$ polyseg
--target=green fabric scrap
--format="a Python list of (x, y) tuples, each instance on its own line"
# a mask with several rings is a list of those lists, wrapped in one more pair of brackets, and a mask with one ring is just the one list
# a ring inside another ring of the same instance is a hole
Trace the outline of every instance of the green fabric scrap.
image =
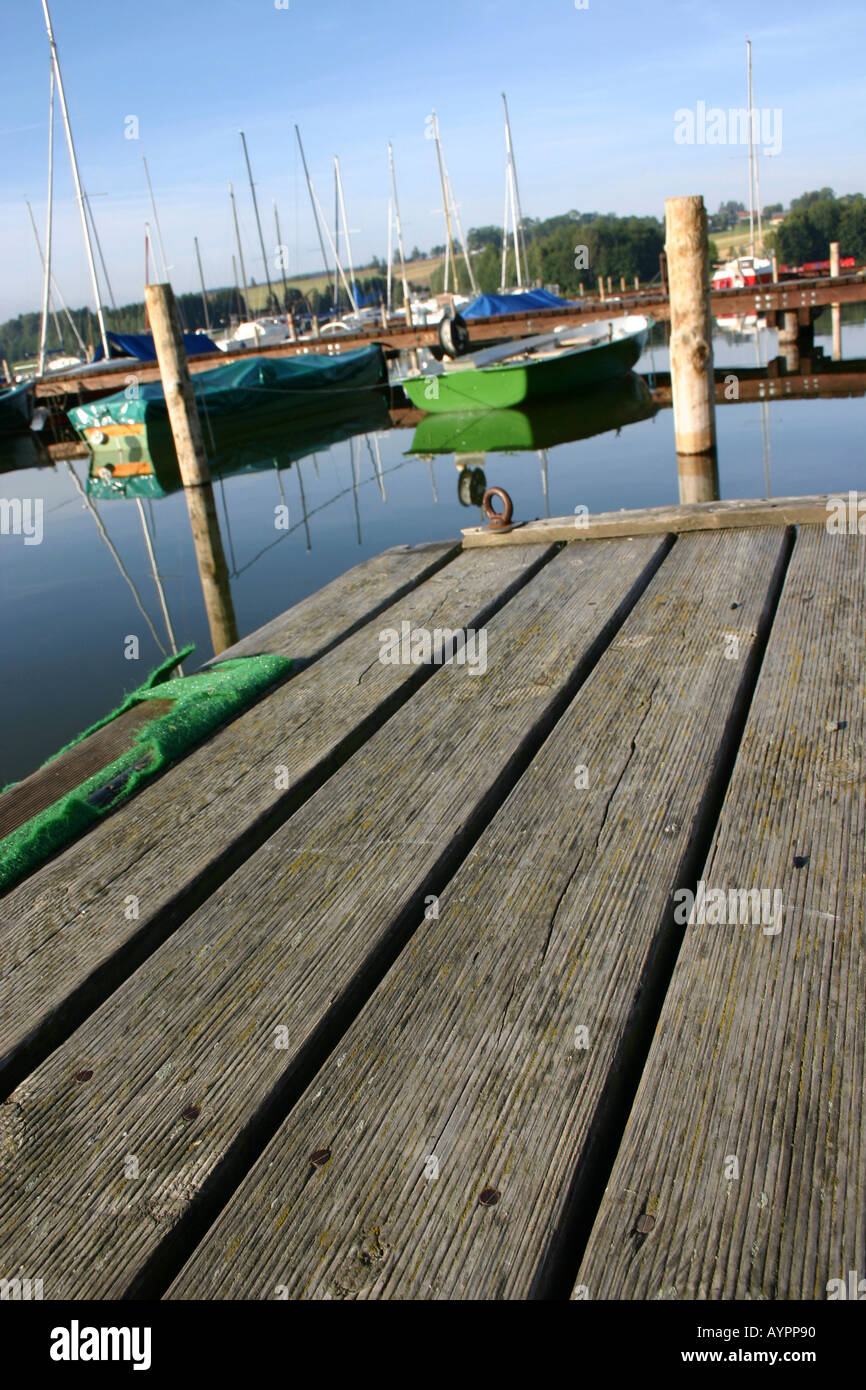
[(0, 841), (0, 894), (7, 890), (96, 823), (98, 819), (134, 795), (138, 788), (264, 694), (276, 682), (286, 677), (291, 667), (291, 659), (269, 654), (223, 661), (188, 677), (170, 678), (170, 672), (195, 649), (191, 645), (166, 660), (111, 713), (90, 727), (51, 757), (49, 763), (135, 705), (147, 699), (174, 699), (173, 708), (136, 730), (131, 748)]

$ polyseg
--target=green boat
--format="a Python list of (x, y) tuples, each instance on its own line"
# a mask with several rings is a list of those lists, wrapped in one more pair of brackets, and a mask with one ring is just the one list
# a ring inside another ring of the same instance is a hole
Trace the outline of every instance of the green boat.
[(636, 363), (646, 343), (653, 320), (643, 316), (626, 316), (577, 330), (563, 329), (462, 356), (444, 363), (431, 359), (423, 368), (399, 382), (413, 404), (424, 411), (438, 413), (487, 409), (504, 409), (555, 396), (570, 396), (590, 385), (629, 371)]
[(652, 417), (659, 409), (644, 378), (630, 372), (601, 383), (590, 391), (565, 398), (553, 398), (528, 404), (522, 408), (466, 411), (425, 415), (418, 423), (409, 453), (422, 455), (507, 453), (515, 451), (549, 449), (561, 444), (584, 439)]
[[(284, 358), (253, 357), (198, 373), (192, 379), (206, 451), (211, 458), (242, 444), (250, 434), (312, 419), (369, 393), (384, 400), (387, 389), (387, 369), (382, 348), (377, 344), (331, 355), (305, 354)], [(163, 389), (159, 381), (139, 385), (134, 382), (125, 390), (69, 410), (68, 419), (92, 452), (96, 473), (104, 466), (116, 469), (148, 459), (157, 471), (169, 474), (178, 468)]]

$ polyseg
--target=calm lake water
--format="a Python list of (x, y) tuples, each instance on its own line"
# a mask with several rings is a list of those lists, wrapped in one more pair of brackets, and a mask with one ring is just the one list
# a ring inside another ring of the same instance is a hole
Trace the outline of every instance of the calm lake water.
[[(416, 446), (414, 429), (384, 429), (326, 445), (297, 463), (228, 476), (214, 485), (240, 636), (248, 633), (353, 565), (395, 544), (459, 537), (461, 528), (479, 523), (480, 511), (469, 495), (485, 482), (508, 490), (518, 519), (573, 513), (578, 504), (594, 511), (667, 504), (678, 500), (672, 412), (666, 407), (645, 418), (633, 391), (625, 401), (593, 400), (591, 425), (605, 431), (537, 450), (508, 451), (509, 433), (454, 439), (484, 475), (462, 477), (448, 440), (422, 435)], [(187, 673), (213, 655), (184, 496), (179, 492), (142, 503), (120, 498), (83, 504), (88, 463), (79, 461), (0, 473), (0, 496), (44, 499), (43, 543), (25, 546), (22, 536), (0, 535), (0, 591), (4, 660), (0, 699), (0, 785), (22, 776), (112, 708), (163, 659), (169, 645), (142, 524), (144, 510), (177, 644), (196, 643)], [(779, 495), (845, 491), (866, 486), (866, 398), (771, 401), (762, 411), (761, 403), (741, 402), (716, 408), (721, 497), (765, 497)], [(715, 368), (756, 366), (756, 341), (718, 333), (714, 341)], [(866, 359), (866, 327), (862, 305), (843, 309), (843, 357)], [(636, 371), (667, 371), (669, 366), (661, 325)], [(829, 310), (817, 322), (815, 343), (831, 356)], [(758, 344), (762, 363), (778, 354), (775, 333), (763, 330)], [(291, 529), (275, 530), (275, 508), (286, 502)], [(125, 659), (125, 638), (139, 636), (139, 660)], [(11, 462), (0, 453), (0, 469)]]

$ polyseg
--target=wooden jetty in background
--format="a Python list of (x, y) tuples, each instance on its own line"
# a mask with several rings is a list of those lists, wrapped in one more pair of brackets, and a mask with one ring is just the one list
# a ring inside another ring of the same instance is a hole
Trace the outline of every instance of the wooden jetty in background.
[[(0, 900), (0, 1277), (41, 1277), (46, 1298), (824, 1298), (827, 1281), (866, 1266), (864, 1011), (866, 535), (856, 532), (864, 495), (848, 497), (850, 526), (828, 527), (825, 499), (716, 504), (531, 524), (499, 536), (393, 549), (345, 574), (225, 653), (280, 652), (297, 662), (289, 678)], [(383, 632), (484, 631), (484, 662), (382, 662)], [(737, 903), (734, 919), (683, 921), (676, 904), (702, 885)]]
[[(810, 328), (818, 311), (827, 305), (866, 302), (866, 274), (849, 274), (810, 281), (789, 281), (754, 289), (715, 291), (708, 295), (714, 315), (767, 314), (780, 316), (781, 329), (800, 341), (803, 354), (808, 355)], [(670, 298), (662, 290), (647, 290), (587, 301), (578, 309), (549, 310), (468, 321), (470, 340), (479, 345), (618, 316), (644, 311), (660, 321), (670, 319)], [(270, 347), (203, 355), (189, 359), (192, 374), (252, 356), (283, 357), (313, 352), (341, 352), (378, 341), (392, 357), (401, 351), (438, 345), (438, 327), (376, 326), (362, 333), (342, 335), (339, 341), (324, 338), (303, 343), (287, 341)], [(87, 398), (122, 388), (130, 371), (140, 383), (159, 379), (158, 364), (125, 362), (38, 381), (34, 388), (36, 399)]]

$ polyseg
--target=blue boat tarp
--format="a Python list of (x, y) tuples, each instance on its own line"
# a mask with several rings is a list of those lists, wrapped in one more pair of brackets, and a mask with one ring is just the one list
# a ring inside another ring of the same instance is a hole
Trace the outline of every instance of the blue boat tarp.
[[(125, 356), (133, 357), (141, 361), (153, 361), (157, 359), (152, 334), (120, 334), (108, 331), (107, 335), (109, 346)], [(184, 347), (188, 356), (192, 356), (219, 351), (216, 344), (204, 333), (183, 334)], [(105, 355), (101, 344), (94, 356), (94, 361), (102, 361)]]
[(460, 312), (465, 319), (494, 317), (575, 305), (581, 301), (567, 301), (541, 288), (512, 294), (482, 294)]

